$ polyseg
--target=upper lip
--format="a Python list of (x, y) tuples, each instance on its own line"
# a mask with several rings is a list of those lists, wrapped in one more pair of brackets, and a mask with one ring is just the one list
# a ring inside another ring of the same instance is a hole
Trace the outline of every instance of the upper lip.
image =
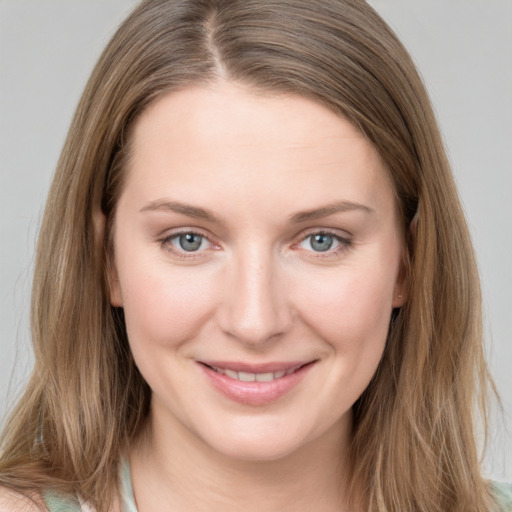
[(286, 371), (291, 369), (295, 369), (315, 361), (316, 360), (288, 361), (284, 362), (252, 363), (229, 361), (200, 360), (198, 362), (208, 366), (220, 369), (245, 372), (258, 374), (259, 373), (268, 373), (282, 371)]

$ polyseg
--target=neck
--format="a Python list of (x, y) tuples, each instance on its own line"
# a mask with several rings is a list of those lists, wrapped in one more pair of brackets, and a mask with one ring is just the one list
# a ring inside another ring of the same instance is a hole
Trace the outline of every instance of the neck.
[(348, 510), (345, 490), (349, 473), (348, 452), (350, 430), (346, 420), (344, 425), (336, 424), (327, 432), (296, 450), (275, 460), (243, 460), (230, 457), (216, 451), (176, 421), (172, 428), (152, 415), (148, 421), (146, 431), (130, 454), (134, 492), (139, 512), (154, 510), (203, 510), (228, 512), (241, 510), (245, 512), (304, 511), (328, 512)]

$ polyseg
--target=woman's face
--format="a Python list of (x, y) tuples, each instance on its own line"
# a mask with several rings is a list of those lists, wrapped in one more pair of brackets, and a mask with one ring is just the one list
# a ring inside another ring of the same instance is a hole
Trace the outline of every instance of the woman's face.
[(245, 459), (277, 459), (326, 436), (350, 435), (351, 408), (373, 376), (383, 352), (392, 308), (402, 305), (405, 286), (402, 267), (403, 241), (390, 180), (376, 150), (352, 124), (311, 100), (292, 95), (259, 95), (231, 84), (219, 83), (214, 86), (189, 88), (166, 95), (151, 106), (138, 120), (133, 135), (132, 154), (115, 219), (111, 303), (124, 308), (127, 332), (136, 363), (152, 390), (152, 419), (171, 435), (186, 432), (203, 446), (229, 456)]

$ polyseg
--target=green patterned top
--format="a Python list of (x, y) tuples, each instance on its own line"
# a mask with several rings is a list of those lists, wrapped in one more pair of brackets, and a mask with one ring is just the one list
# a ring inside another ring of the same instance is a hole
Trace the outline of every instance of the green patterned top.
[(500, 506), (499, 512), (512, 512), (512, 484), (501, 482), (491, 482), (491, 490), (497, 501)]
[(53, 491), (48, 491), (44, 493), (43, 498), (49, 512), (82, 512), (81, 506), (78, 500), (72, 497), (64, 496)]
[[(122, 505), (121, 512), (138, 512), (135, 503), (131, 480), (130, 468), (127, 459), (122, 464), (120, 473)], [(44, 499), (49, 512), (84, 512), (79, 501), (76, 499), (64, 497), (53, 492), (48, 492), (44, 494)], [(495, 512), (512, 512), (512, 484), (500, 482), (491, 482), (491, 490), (500, 508)]]
[[(49, 512), (77, 512), (94, 511), (91, 507), (86, 505), (82, 508), (80, 501), (76, 498), (68, 496), (64, 496), (54, 491), (48, 491), (43, 494), (43, 498)], [(131, 476), (129, 464), (126, 458), (122, 464), (120, 470), (120, 474), (121, 508), (121, 512), (138, 512), (135, 503), (131, 481)]]

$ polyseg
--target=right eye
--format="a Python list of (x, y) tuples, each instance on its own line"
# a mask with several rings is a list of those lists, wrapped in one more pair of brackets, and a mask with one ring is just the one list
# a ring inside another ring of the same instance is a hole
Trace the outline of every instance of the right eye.
[(316, 257), (327, 257), (340, 256), (345, 251), (351, 247), (352, 243), (350, 239), (339, 234), (328, 231), (319, 230), (311, 232), (300, 241), (297, 245), (300, 249), (310, 253)]
[(173, 246), (180, 250), (187, 252), (196, 252), (200, 250), (205, 248), (208, 244), (206, 238), (199, 234), (191, 232), (186, 233), (181, 233), (173, 236), (169, 241)]
[(171, 234), (160, 240), (161, 246), (174, 255), (182, 258), (193, 257), (206, 251), (206, 250), (216, 248), (216, 247), (213, 243), (209, 241), (207, 237), (199, 233), (192, 231), (183, 231)]

